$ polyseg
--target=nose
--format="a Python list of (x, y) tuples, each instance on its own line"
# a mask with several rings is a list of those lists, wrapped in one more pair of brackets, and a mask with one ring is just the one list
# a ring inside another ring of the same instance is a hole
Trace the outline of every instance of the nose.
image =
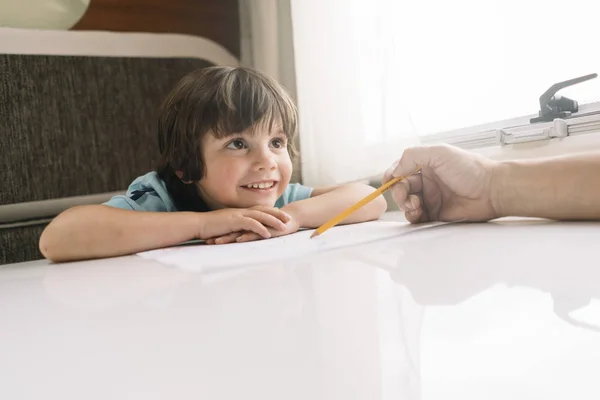
[(277, 169), (277, 163), (275, 158), (275, 154), (273, 153), (269, 147), (257, 149), (254, 162), (254, 166), (255, 170), (260, 171), (269, 171)]

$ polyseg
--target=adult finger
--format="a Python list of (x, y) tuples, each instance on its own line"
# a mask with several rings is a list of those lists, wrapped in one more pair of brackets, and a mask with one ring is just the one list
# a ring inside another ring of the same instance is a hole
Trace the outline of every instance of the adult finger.
[(416, 175), (412, 175), (401, 181), (404, 185), (408, 187), (407, 193), (409, 194), (413, 194), (420, 193), (423, 189), (423, 179), (422, 174), (414, 174)]
[(410, 212), (418, 210), (421, 208), (421, 199), (418, 195), (412, 194), (407, 197), (407, 198), (404, 203), (403, 206), (404, 211)]
[(395, 202), (398, 206), (400, 210), (405, 211), (406, 211), (403, 207), (408, 197), (407, 188), (405, 185), (395, 184), (397, 185), (392, 186), (391, 191), (392, 197)]
[(424, 215), (424, 211), (422, 207), (419, 208), (415, 210), (405, 212), (405, 218), (406, 218), (408, 222), (415, 224), (417, 223), (424, 222), (423, 219)]
[(382, 180), (382, 184), (384, 184), (391, 180), (393, 177), (393, 173), (397, 166), (398, 166), (399, 160), (397, 160), (385, 171)]
[(392, 173), (393, 177), (407, 176), (415, 172), (419, 168), (425, 168), (434, 166), (439, 152), (441, 148), (439, 149), (435, 146), (422, 146), (418, 147), (414, 147), (406, 149), (401, 157), (397, 166)]
[(419, 173), (418, 175), (414, 175), (402, 180), (393, 186), (392, 191), (392, 196), (393, 198), (399, 206), (401, 208), (406, 199), (412, 194), (421, 193), (423, 185), (422, 182), (422, 177)]

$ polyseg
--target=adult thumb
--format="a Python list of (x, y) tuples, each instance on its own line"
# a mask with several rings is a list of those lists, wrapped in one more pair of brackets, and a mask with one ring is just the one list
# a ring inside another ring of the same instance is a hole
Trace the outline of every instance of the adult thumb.
[(402, 155), (397, 166), (394, 170), (392, 174), (393, 177), (400, 177), (407, 176), (414, 173), (417, 169), (422, 168), (431, 167), (435, 158), (435, 151), (434, 147), (420, 146), (418, 147), (412, 147), (405, 150)]

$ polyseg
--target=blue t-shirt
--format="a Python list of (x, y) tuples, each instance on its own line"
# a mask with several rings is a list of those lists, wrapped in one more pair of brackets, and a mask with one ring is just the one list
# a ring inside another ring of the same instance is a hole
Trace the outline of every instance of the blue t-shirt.
[[(130, 185), (125, 195), (117, 195), (104, 204), (110, 206), (123, 209), (138, 211), (173, 212), (178, 211), (171, 197), (166, 188), (165, 182), (158, 176), (157, 172), (153, 171), (137, 178)], [(297, 184), (289, 184), (282, 195), (275, 203), (275, 207), (280, 208), (292, 202), (309, 198), (312, 192), (312, 188)]]

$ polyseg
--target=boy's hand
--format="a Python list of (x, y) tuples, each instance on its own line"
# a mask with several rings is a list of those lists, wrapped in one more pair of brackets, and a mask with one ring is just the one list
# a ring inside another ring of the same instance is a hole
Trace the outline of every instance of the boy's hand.
[[(245, 230), (240, 232), (233, 232), (229, 234), (206, 240), (206, 244), (224, 244), (236, 242), (240, 243), (258, 240), (268, 238), (255, 231), (249, 231)], [(270, 237), (276, 237), (295, 233), (300, 228), (298, 221), (291, 214), (287, 214), (281, 210), (277, 210), (289, 217), (288, 219), (283, 225), (285, 229), (279, 230), (271, 228), (266, 228), (270, 235)], [(256, 210), (256, 207), (251, 208)]]
[[(287, 225), (291, 218), (288, 214), (274, 207), (259, 206), (248, 209), (225, 209), (213, 211), (201, 214), (203, 223), (200, 230), (199, 239), (206, 239), (208, 244), (215, 243), (228, 243), (235, 240), (237, 237), (246, 232), (256, 235), (260, 238), (269, 238), (278, 233), (283, 232), (289, 229)], [(233, 237), (233, 240), (225, 241), (225, 239)]]

